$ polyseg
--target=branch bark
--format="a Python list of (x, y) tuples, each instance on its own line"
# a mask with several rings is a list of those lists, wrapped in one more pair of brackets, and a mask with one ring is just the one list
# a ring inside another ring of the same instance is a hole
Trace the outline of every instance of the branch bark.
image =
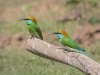
[(60, 62), (74, 67), (78, 69), (87, 75), (100, 75), (100, 64), (89, 58), (79, 53), (73, 52), (68, 52), (66, 51), (65, 53), (64, 49), (60, 48), (62, 47), (55, 46), (39, 39), (35, 38), (35, 37), (31, 39), (30, 36), (27, 40), (26, 49), (27, 50), (31, 52), (32, 52), (32, 53), (45, 58)]

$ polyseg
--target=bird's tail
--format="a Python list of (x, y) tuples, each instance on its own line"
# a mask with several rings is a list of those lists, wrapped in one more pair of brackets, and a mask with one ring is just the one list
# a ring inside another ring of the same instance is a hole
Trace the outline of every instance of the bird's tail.
[(80, 53), (90, 58), (90, 56), (83, 51), (85, 50), (81, 51), (83, 50), (79, 50), (71, 48), (70, 48), (66, 46), (67, 50), (70, 52), (75, 52)]
[(78, 52), (90, 58), (90, 56), (83, 51), (80, 51)]

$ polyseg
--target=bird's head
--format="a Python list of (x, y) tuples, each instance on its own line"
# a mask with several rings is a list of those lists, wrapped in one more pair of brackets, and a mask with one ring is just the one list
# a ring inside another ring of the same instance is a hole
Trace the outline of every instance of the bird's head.
[(64, 30), (61, 30), (51, 33), (54, 34), (60, 39), (63, 37), (67, 37), (68, 35)]
[(26, 25), (31, 25), (32, 23), (37, 24), (37, 23), (36, 19), (32, 16), (28, 16), (28, 17), (21, 19), (19, 21), (23, 20), (24, 21), (28, 24)]

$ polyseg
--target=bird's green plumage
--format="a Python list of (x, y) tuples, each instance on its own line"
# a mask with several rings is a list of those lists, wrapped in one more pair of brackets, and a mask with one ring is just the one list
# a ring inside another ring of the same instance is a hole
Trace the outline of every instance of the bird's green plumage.
[(39, 26), (36, 24), (32, 22), (31, 23), (31, 24), (26, 26), (28, 26), (28, 29), (31, 34), (31, 35), (36, 36), (43, 40), (42, 34)]
[(68, 46), (68, 47), (72, 48), (83, 51), (85, 50), (82, 48), (77, 44), (68, 36), (64, 37), (64, 35), (60, 40), (61, 44), (65, 45), (63, 46)]
[[(28, 29), (32, 36), (38, 37), (39, 38), (43, 40), (42, 33), (39, 26), (38, 25), (36, 20), (33, 16), (29, 16), (23, 19), (21, 19), (18, 21), (23, 20), (27, 23), (27, 25)], [(54, 64), (52, 60), (51, 60), (53, 64)]]
[(38, 37), (39, 38), (43, 40), (42, 33), (39, 26), (38, 27), (36, 19), (32, 16), (29, 16), (23, 19), (21, 19), (18, 21), (22, 20), (26, 22), (27, 24), (28, 29), (32, 36)]
[(82, 48), (76, 43), (72, 40), (64, 30), (59, 30), (61, 31), (55, 32), (53, 33), (56, 34), (56, 35), (59, 39), (61, 44), (65, 46), (66, 47), (68, 51), (77, 52), (78, 52), (84, 55), (90, 57), (83, 51), (86, 51)]
[(43, 40), (42, 33), (39, 26), (37, 24), (36, 19), (32, 16), (30, 16), (24, 19), (20, 19), (20, 20), (24, 20), (27, 24), (28, 29), (32, 36), (33, 36), (37, 37)]

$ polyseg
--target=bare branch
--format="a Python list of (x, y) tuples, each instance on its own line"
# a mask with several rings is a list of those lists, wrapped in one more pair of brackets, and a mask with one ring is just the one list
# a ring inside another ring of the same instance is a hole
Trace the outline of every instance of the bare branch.
[(74, 67), (78, 69), (87, 75), (100, 75), (100, 64), (99, 64), (93, 60), (79, 53), (73, 52), (68, 52), (66, 51), (65, 53), (64, 49), (60, 48), (62, 47), (55, 46), (46, 42), (36, 38), (31, 38), (33, 39), (28, 38), (27, 41), (26, 49), (31, 52), (39, 56), (50, 59), (56, 61), (69, 65)]

